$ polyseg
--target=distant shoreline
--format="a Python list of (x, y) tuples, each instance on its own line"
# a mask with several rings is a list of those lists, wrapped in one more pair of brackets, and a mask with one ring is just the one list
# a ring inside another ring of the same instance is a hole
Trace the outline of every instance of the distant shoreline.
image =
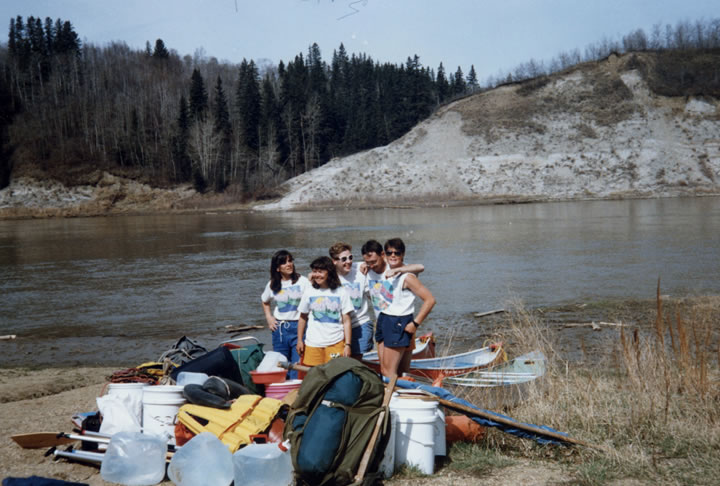
[(247, 203), (235, 203), (215, 206), (211, 205), (200, 205), (193, 207), (176, 207), (166, 208), (146, 207), (130, 209), (124, 208), (106, 208), (102, 210), (95, 206), (89, 205), (66, 207), (22, 207), (0, 208), (0, 221), (43, 219), (102, 217), (196, 214), (219, 212), (265, 212), (269, 214), (284, 212), (363, 210), (404, 209), (459, 207), (553, 203), (658, 199), (708, 197), (720, 197), (720, 193), (663, 195), (641, 194), (631, 194), (615, 195), (611, 197), (556, 198), (521, 196), (489, 197), (467, 199), (438, 200), (427, 198), (417, 201), (380, 201), (374, 202), (366, 200), (328, 202), (300, 205), (286, 209), (276, 208), (262, 208), (268, 201), (255, 201)]

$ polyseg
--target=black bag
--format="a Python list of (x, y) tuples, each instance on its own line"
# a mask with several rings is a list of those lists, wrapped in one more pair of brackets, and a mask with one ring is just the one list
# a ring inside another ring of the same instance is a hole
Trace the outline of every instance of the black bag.
[(223, 346), (221, 346), (216, 349), (182, 365), (172, 370), (170, 375), (173, 380), (177, 381), (177, 377), (180, 372), (191, 372), (204, 373), (210, 376), (216, 376), (228, 379), (241, 384), (244, 382), (238, 366), (229, 349)]

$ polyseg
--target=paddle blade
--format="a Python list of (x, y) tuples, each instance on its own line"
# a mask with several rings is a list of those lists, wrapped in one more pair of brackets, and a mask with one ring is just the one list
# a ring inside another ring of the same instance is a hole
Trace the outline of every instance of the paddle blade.
[(20, 447), (28, 449), (40, 448), (44, 448), (67, 444), (75, 442), (75, 439), (65, 437), (57, 433), (47, 432), (42, 432), (40, 433), (19, 434), (11, 436), (11, 439), (17, 443)]

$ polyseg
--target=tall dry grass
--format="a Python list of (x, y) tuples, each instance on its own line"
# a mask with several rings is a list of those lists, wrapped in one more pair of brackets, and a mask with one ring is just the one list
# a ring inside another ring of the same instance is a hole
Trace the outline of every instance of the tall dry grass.
[[(524, 402), (506, 413), (522, 421), (550, 426), (573, 437), (600, 446), (601, 450), (536, 447), (532, 442), (515, 439), (496, 431), (488, 432), (485, 445), (498, 453), (546, 459), (550, 456), (565, 463), (574, 479), (580, 484), (602, 484), (616, 479), (631, 478), (666, 484), (717, 484), (717, 471), (720, 467), (720, 350), (718, 334), (720, 330), (720, 298), (705, 298), (674, 302), (675, 313), (666, 312), (658, 283), (655, 320), (619, 329), (614, 353), (583, 365), (567, 362), (553, 350), (553, 333), (538, 315), (518, 307), (508, 314), (507, 341), (513, 344), (513, 355), (532, 349), (541, 349), (550, 360), (546, 376), (527, 389)], [(482, 406), (483, 392), (469, 392), (464, 398)]]

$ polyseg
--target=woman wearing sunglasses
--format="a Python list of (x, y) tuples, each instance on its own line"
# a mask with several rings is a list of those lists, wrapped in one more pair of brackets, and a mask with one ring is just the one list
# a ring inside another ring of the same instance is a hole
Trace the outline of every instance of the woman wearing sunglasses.
[(363, 353), (371, 350), (373, 346), (373, 336), (374, 326), (368, 312), (368, 305), (366, 297), (367, 291), (367, 281), (365, 265), (353, 263), (352, 246), (343, 242), (338, 242), (329, 248), (329, 254), (334, 264), (337, 274), (353, 305), (354, 310), (351, 314), (352, 327), (351, 356), (357, 359), (361, 358)]
[[(378, 314), (375, 338), (377, 342), (382, 374), (388, 377), (396, 375), (400, 376), (409, 369), (415, 334), (436, 303), (434, 296), (420, 281), (414, 273), (403, 273), (398, 276), (387, 277), (389, 270), (385, 269), (385, 281), (379, 283), (382, 287), (379, 297), (384, 300), (383, 308)], [(394, 238), (387, 241), (384, 246), (384, 255), (387, 266), (391, 270), (404, 266), (405, 245), (401, 238)], [(416, 314), (414, 305), (415, 297), (419, 297), (422, 301), (422, 305)]]
[[(374, 345), (374, 323), (369, 313), (368, 275), (369, 266), (364, 262), (355, 262), (352, 253), (352, 246), (344, 242), (336, 242), (329, 250), (329, 254), (332, 259), (341, 282), (352, 302), (355, 310), (352, 314), (352, 357), (360, 359), (364, 353), (372, 350)], [(421, 273), (424, 269), (423, 264), (408, 264), (392, 270), (387, 269), (393, 276), (404, 272)], [(377, 243), (380, 255), (383, 248)]]

